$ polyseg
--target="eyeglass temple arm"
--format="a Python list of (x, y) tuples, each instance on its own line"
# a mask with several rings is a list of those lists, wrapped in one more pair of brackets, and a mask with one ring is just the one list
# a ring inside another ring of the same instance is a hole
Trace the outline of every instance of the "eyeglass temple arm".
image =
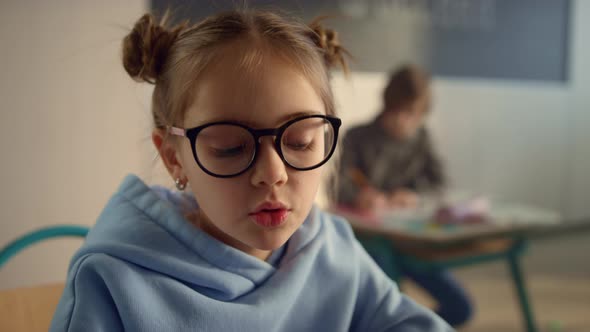
[(186, 136), (186, 132), (185, 129), (183, 129), (175, 127), (168, 127), (168, 133), (173, 135), (180, 136)]

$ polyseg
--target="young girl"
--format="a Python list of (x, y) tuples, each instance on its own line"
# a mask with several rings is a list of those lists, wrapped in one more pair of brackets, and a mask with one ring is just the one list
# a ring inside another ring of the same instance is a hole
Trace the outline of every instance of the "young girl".
[(235, 11), (212, 16), (193, 26), (185, 24), (169, 29), (155, 23), (151, 15), (144, 15), (124, 41), (123, 64), (132, 78), (156, 84), (153, 94), (153, 141), (178, 191), (147, 187), (137, 176), (128, 176), (106, 206), (82, 248), (74, 255), (63, 295), (52, 322), (51, 331), (431, 331), (451, 330), (439, 317), (403, 296), (360, 246), (347, 223), (312, 206), (322, 177), (323, 167), (335, 149), (340, 121), (336, 118), (327, 69), (333, 64), (345, 64), (335, 33), (316, 24), (309, 26), (271, 12)]

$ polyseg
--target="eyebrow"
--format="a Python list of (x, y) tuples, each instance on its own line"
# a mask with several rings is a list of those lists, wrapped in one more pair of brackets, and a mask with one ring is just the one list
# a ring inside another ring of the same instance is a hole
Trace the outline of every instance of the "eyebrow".
[[(301, 111), (295, 113), (289, 114), (280, 118), (277, 124), (279, 126), (293, 119), (304, 116), (311, 115), (323, 115), (323, 113), (318, 111)], [(251, 127), (258, 127), (255, 123), (245, 120), (237, 120), (234, 118), (229, 118), (225, 117), (223, 118), (214, 118), (207, 121), (202, 124), (217, 122), (228, 121), (239, 123)]]
[(321, 112), (313, 111), (302, 111), (304, 112), (299, 112), (291, 114), (286, 115), (286, 116), (281, 118), (278, 124), (280, 125), (293, 119), (304, 116), (311, 115), (322, 115), (322, 113)]

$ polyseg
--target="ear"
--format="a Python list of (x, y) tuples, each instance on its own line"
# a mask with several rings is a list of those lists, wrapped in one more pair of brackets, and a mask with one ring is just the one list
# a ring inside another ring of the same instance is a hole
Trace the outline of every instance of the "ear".
[(152, 140), (167, 170), (174, 180), (179, 179), (184, 179), (185, 177), (180, 159), (178, 157), (178, 148), (173, 142), (165, 130), (155, 128), (152, 133)]

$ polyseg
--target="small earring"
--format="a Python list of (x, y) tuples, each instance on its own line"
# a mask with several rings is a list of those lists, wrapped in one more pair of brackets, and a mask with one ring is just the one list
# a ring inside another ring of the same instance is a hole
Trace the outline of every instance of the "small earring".
[(176, 188), (180, 191), (183, 191), (186, 187), (186, 183), (182, 182), (181, 182), (180, 178), (177, 178), (175, 181)]

